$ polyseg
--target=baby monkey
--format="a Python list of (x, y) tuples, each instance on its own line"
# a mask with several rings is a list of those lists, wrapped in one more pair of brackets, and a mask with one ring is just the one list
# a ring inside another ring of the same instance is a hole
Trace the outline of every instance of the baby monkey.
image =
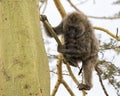
[[(80, 89), (78, 90), (90, 90), (92, 86), (92, 73), (95, 66), (97, 62), (98, 54), (98, 41), (95, 36), (93, 30), (93, 29), (89, 21), (85, 15), (81, 12), (74, 12), (65, 16), (61, 22), (57, 27), (53, 27), (53, 29), (56, 33), (58, 35), (62, 34), (64, 37), (64, 44), (62, 46), (58, 45), (58, 52), (62, 53), (64, 57), (70, 65), (75, 66), (73, 67), (78, 67), (78, 62), (82, 62), (82, 68), (84, 76), (84, 83), (79, 84), (78, 88)], [(41, 15), (42, 20), (44, 25), (45, 22), (43, 21), (47, 20), (47, 17), (45, 15)], [(47, 34), (48, 36), (52, 37), (52, 36), (46, 26), (44, 26)]]

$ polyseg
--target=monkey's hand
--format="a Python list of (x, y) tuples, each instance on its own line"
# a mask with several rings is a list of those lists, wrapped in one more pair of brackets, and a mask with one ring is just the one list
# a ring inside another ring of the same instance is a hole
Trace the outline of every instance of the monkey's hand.
[(66, 49), (65, 45), (58, 45), (57, 51), (64, 54), (75, 56), (75, 57), (79, 57), (81, 53), (81, 51), (73, 48), (68, 48)]
[(40, 21), (41, 20), (43, 23), (45, 20), (49, 21), (48, 20), (46, 15), (41, 15)]

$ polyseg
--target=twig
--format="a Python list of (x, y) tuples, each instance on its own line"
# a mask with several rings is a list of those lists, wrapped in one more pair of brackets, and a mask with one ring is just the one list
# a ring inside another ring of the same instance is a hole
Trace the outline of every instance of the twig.
[(60, 13), (60, 15), (63, 17), (61, 18), (65, 17), (66, 13), (65, 10), (62, 5), (60, 1), (58, 0), (54, 0), (54, 2), (57, 8)]
[(58, 78), (52, 93), (51, 96), (55, 96), (56, 93), (61, 83), (63, 78), (62, 75), (62, 55), (60, 54), (58, 58), (59, 58), (57, 64), (57, 70), (58, 76), (57, 74)]
[(58, 58), (57, 66), (58, 76), (58, 80), (61, 81), (62, 81), (63, 77), (62, 76), (62, 63), (63, 57), (61, 53)]
[(45, 12), (48, 2), (48, 0), (46, 0), (45, 3), (45, 5), (43, 9), (42, 14)]
[(55, 85), (54, 90), (53, 88), (51, 96), (55, 96), (56, 93), (59, 87), (61, 82), (58, 81), (60, 80), (58, 80)]
[(58, 79), (56, 83), (52, 93), (51, 96), (55, 96), (56, 93), (61, 83), (63, 84), (70, 94), (72, 96), (76, 96), (74, 94), (68, 85), (65, 81), (62, 76), (62, 55), (60, 53), (59, 58), (57, 63), (57, 67)]
[(77, 11), (80, 12), (80, 10), (70, 1), (72, 0), (67, 0), (72, 7)]
[[(120, 19), (120, 16), (107, 17), (103, 16), (103, 17), (89, 16), (86, 17), (97, 19), (112, 19), (110, 20), (115, 19)], [(76, 11), (81, 12), (71, 1), (72, 0), (67, 0), (68, 2)]]
[(79, 85), (79, 83), (75, 76), (74, 75), (71, 69), (71, 68), (67, 62), (68, 61), (65, 61), (68, 71), (73, 80), (76, 84), (77, 85)]
[(116, 37), (120, 37), (118, 35), (118, 29), (117, 27), (116, 36)]
[(95, 68), (99, 78), (100, 83), (104, 92), (106, 96), (109, 96), (106, 90), (102, 81), (102, 80), (99, 70), (96, 70), (99, 68)]
[(70, 94), (70, 96), (75, 96), (75, 95), (72, 91), (71, 89), (65, 81), (66, 80), (62, 80), (62, 84), (63, 84)]
[(101, 27), (94, 26), (93, 28), (97, 30), (100, 30), (108, 34), (112, 37), (119, 41), (120, 41), (120, 37), (115, 37), (117, 36), (113, 34), (113, 33), (106, 29)]
[(84, 90), (82, 90), (82, 96), (86, 96), (87, 92)]
[(108, 17), (103, 16), (101, 17), (91, 16), (87, 16), (88, 18), (101, 19), (106, 19), (106, 20), (110, 19), (111, 20), (116, 19), (120, 19), (120, 16), (116, 16)]
[[(62, 75), (70, 76), (70, 75), (66, 73), (62, 73)], [(51, 72), (57, 75), (58, 73), (51, 70), (50, 72)]]

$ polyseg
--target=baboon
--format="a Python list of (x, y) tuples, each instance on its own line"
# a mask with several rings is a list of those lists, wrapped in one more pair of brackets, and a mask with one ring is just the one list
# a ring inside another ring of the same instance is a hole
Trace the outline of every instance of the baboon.
[[(93, 69), (95, 66), (97, 62), (98, 54), (98, 41), (95, 36), (93, 30), (92, 26), (88, 19), (86, 18), (88, 17), (81, 12), (74, 12), (65, 16), (61, 22), (57, 27), (53, 27), (53, 29), (56, 33), (58, 35), (62, 34), (64, 37), (64, 44), (62, 46), (58, 45), (58, 52), (62, 53), (64, 57), (70, 65), (75, 66), (73, 67), (78, 67), (78, 62), (82, 62), (82, 68), (84, 76), (85, 83), (82, 83), (78, 85), (79, 90), (90, 90), (92, 86), (92, 75)], [(42, 20), (44, 25), (45, 25), (44, 22), (48, 18), (44, 15), (41, 15), (41, 22)], [(45, 26), (44, 26), (47, 34), (48, 36), (52, 37), (52, 36), (46, 26)]]

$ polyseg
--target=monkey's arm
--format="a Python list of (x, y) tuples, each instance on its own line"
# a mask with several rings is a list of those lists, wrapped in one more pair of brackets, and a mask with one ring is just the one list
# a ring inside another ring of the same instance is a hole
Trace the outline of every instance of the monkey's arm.
[[(75, 56), (79, 56), (82, 52), (82, 51), (74, 49), (75, 48), (70, 48), (70, 46), (67, 50), (64, 45), (58, 45), (58, 50), (57, 48), (58, 52), (65, 54), (72, 54), (72, 57), (74, 55)], [(72, 45), (72, 47), (73, 47), (73, 46)]]
[(75, 49), (75, 46), (69, 47), (66, 49), (65, 45), (60, 46), (59, 44), (58, 47), (58, 52), (63, 53), (61, 54), (66, 54), (72, 56), (70, 55), (77, 57), (83, 56), (81, 57), (83, 57), (83, 61), (84, 60), (90, 57), (95, 56), (96, 56), (98, 52), (99, 51), (94, 48), (96, 48), (96, 44), (94, 47), (93, 44), (90, 44), (93, 42), (89, 42), (86, 46), (83, 46), (83, 45), (79, 47), (81, 48)]
[[(45, 29), (45, 33), (46, 32), (48, 36), (52, 37), (52, 34), (51, 36), (50, 32), (45, 23), (45, 21), (49, 22), (46, 16), (45, 15), (41, 15), (41, 20), (43, 23)], [(61, 22), (58, 26), (54, 27), (52, 27), (56, 34), (59, 35), (63, 33), (63, 22)]]
[(63, 34), (63, 22), (61, 22), (58, 26), (54, 27), (53, 28), (56, 34), (58, 35)]

